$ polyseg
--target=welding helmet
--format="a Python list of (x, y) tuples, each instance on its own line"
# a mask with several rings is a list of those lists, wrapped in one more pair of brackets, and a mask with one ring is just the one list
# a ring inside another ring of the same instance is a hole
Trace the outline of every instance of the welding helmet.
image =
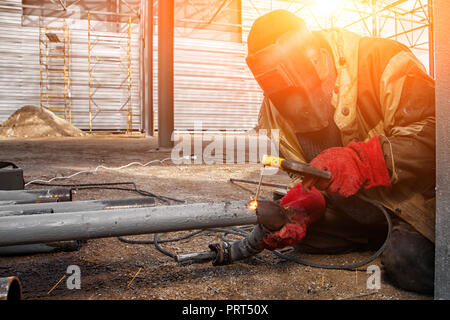
[(264, 35), (277, 38), (274, 42), (269, 38), (264, 46), (259, 43), (255, 46), (251, 39), (257, 31), (263, 32), (267, 28), (262, 28), (261, 22), (256, 21), (249, 35), (249, 53), (246, 59), (247, 64), (264, 93), (271, 101), (282, 116), (292, 124), (295, 133), (312, 132), (320, 130), (328, 126), (330, 119), (331, 96), (323, 92), (321, 77), (322, 73), (319, 62), (321, 53), (320, 45), (316, 38), (304, 25), (303, 21), (291, 13), (281, 10), (267, 14), (277, 17), (279, 21), (287, 18), (293, 21), (292, 23), (282, 22), (281, 30), (273, 22), (273, 17), (260, 17), (271, 22), (276, 31)]

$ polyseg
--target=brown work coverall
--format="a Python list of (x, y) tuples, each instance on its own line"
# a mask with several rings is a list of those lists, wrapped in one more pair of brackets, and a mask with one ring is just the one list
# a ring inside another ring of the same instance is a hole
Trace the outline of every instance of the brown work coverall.
[[(426, 238), (434, 243), (435, 199), (435, 112), (434, 81), (427, 73), (424, 67), (408, 48), (393, 40), (377, 38), (363, 37), (341, 29), (332, 29), (314, 32), (328, 44), (332, 52), (337, 73), (337, 78), (331, 102), (335, 109), (334, 120), (340, 131), (343, 147), (352, 141), (366, 141), (375, 136), (380, 136), (385, 159), (391, 179), (392, 187), (379, 187), (360, 191), (366, 196), (381, 203), (400, 219), (405, 221)], [(307, 161), (293, 131), (286, 123), (268, 98), (264, 98), (259, 116), (258, 128), (267, 129), (270, 137), (270, 129), (279, 129), (280, 141), (280, 154), (285, 157), (301, 161)], [(346, 222), (345, 217), (328, 214), (314, 227), (320, 231), (355, 241), (367, 242), (367, 229), (355, 234), (355, 228)], [(321, 247), (339, 246), (335, 238), (328, 238), (328, 244), (318, 241), (317, 234), (309, 233), (305, 242)], [(293, 186), (301, 181), (298, 177), (293, 177)]]

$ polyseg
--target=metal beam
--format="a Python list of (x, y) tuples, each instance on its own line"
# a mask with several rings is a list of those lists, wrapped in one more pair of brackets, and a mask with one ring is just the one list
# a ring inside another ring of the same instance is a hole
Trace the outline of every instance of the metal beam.
[(174, 42), (174, 0), (165, 0), (158, 3), (159, 10), (158, 15), (158, 139), (159, 147), (168, 148), (173, 147), (172, 134), (174, 130)]
[(0, 246), (6, 246), (69, 240), (80, 240), (98, 238), (189, 230), (226, 227), (232, 226), (257, 224), (257, 217), (254, 210), (249, 210), (247, 201), (239, 202), (203, 203), (184, 205), (150, 207), (145, 208), (99, 211), (94, 211), (70, 213), (48, 214), (43, 214), (27, 216), (14, 216), (0, 217)]
[(450, 21), (448, 14), (450, 11), (450, 1), (434, 1), (434, 22), (435, 55), (436, 95), (436, 119), (437, 133), (436, 137), (437, 145), (436, 156), (437, 164), (436, 169), (437, 174), (436, 179), (436, 225), (435, 278), (435, 299), (450, 299), (450, 191), (450, 128), (448, 124), (450, 117), (450, 45)]
[(429, 20), (428, 35), (428, 39), (429, 61), (429, 72), (432, 77), (435, 78), (435, 63), (434, 58), (435, 60), (434, 47), (435, 46), (434, 39), (434, 33), (433, 28), (434, 30), (433, 11), (433, 0), (428, 0), (428, 12)]
[(146, 136), (154, 136), (154, 123), (153, 100), (153, 0), (147, 0), (145, 5), (146, 7), (146, 12), (144, 24), (145, 28), (145, 61), (144, 65), (145, 71), (145, 83), (146, 81), (145, 94), (146, 100), (144, 114), (145, 120)]
[(3, 190), (0, 191), (0, 205), (16, 204), (35, 203), (45, 202), (68, 201), (72, 201), (72, 194), (70, 189), (62, 188), (55, 188), (53, 189), (44, 189), (22, 190), (5, 191)]
[(107, 200), (70, 201), (63, 202), (59, 202), (32, 204), (25, 204), (21, 205), (17, 204), (13, 205), (0, 205), (0, 217), (15, 215), (29, 215), (36, 214), (73, 212), (88, 211), (107, 210), (129, 208), (147, 207), (155, 204), (155, 199), (151, 197), (147, 197), (143, 198), (131, 198)]

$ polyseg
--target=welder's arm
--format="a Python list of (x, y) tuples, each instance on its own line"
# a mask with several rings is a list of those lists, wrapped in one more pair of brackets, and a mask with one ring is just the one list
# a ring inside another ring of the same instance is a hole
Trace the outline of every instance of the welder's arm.
[(426, 192), (430, 190), (434, 190), (436, 169), (435, 164), (435, 142), (435, 124), (434, 123), (428, 123), (417, 133), (407, 136), (402, 136), (380, 137), (382, 148), (384, 153), (389, 174), (391, 178), (392, 186), (398, 183), (407, 184), (416, 192)]
[(409, 51), (401, 51), (390, 59), (387, 65), (374, 67), (373, 74), (379, 81), (379, 85), (375, 91), (375, 95), (379, 97), (379, 107), (378, 111), (385, 135), (376, 136), (366, 142), (351, 142), (346, 148), (329, 148), (311, 161), (311, 165), (316, 168), (331, 171), (334, 177), (329, 181), (318, 180), (310, 177), (305, 177), (304, 184), (307, 189), (313, 185), (320, 189), (346, 197), (354, 194), (363, 188), (368, 189), (380, 186), (387, 187), (399, 183), (411, 185), (412, 189), (416, 188), (420, 191), (430, 190), (434, 183), (435, 173), (435, 119), (434, 96), (434, 82), (428, 75), (416, 58)]
[[(392, 81), (387, 81), (385, 88), (381, 93), (382, 101), (399, 101), (394, 113), (385, 113), (385, 127), (386, 137), (380, 137), (381, 144), (393, 185), (398, 183), (407, 184), (419, 192), (435, 188), (435, 152), (436, 148), (435, 129), (435, 93), (434, 82), (416, 62), (412, 59), (407, 61), (391, 75)], [(401, 85), (397, 85), (399, 78)], [(399, 77), (401, 72), (404, 77)]]

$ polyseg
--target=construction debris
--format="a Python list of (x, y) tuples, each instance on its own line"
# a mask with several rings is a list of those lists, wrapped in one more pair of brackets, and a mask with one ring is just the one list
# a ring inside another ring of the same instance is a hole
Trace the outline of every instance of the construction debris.
[(56, 137), (77, 137), (85, 135), (81, 130), (70, 124), (47, 109), (31, 105), (27, 105), (18, 110), (6, 121), (0, 124), (0, 138), (33, 138)]

